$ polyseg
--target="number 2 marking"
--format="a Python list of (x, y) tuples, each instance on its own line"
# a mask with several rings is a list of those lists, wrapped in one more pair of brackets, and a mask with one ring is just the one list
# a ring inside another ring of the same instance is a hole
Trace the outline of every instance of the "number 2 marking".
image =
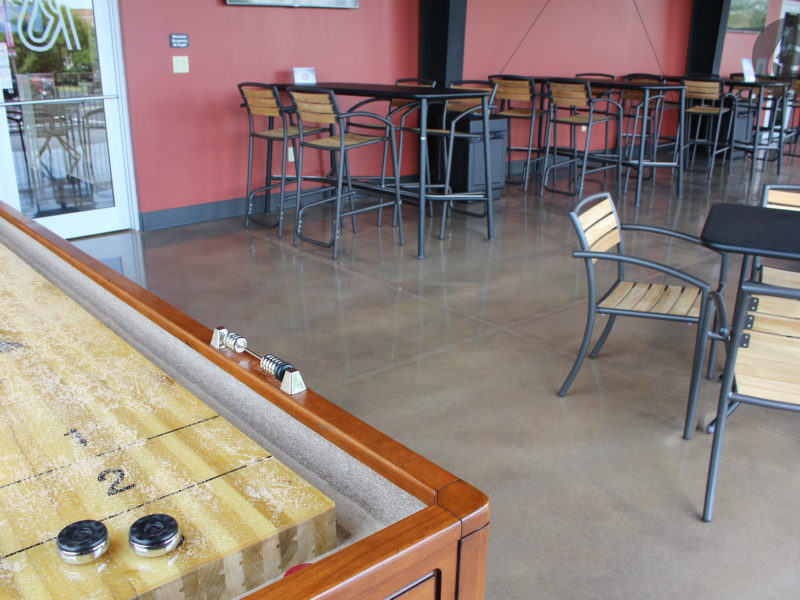
[(106, 469), (98, 475), (98, 481), (103, 481), (110, 475), (114, 475), (115, 479), (106, 492), (110, 496), (120, 493), (135, 487), (135, 482), (124, 487), (119, 487), (125, 476), (123, 469)]

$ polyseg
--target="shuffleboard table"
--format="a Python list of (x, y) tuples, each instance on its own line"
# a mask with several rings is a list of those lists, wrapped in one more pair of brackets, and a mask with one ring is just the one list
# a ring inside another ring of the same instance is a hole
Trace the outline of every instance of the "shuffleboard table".
[[(0, 511), (0, 595), (23, 598), (69, 597), (94, 598), (214, 598), (285, 599), (320, 598), (429, 600), (484, 598), (490, 503), (483, 493), (309, 390), (286, 394), (275, 377), (259, 368), (258, 356), (213, 346), (213, 331), (0, 202), (0, 316)], [(56, 549), (56, 535), (63, 524), (80, 518), (101, 520), (109, 532), (108, 550), (82, 565), (63, 561)], [(181, 524), (181, 543), (164, 555), (138, 556), (128, 548), (127, 525), (151, 514), (171, 513)], [(286, 575), (298, 562), (311, 564)]]

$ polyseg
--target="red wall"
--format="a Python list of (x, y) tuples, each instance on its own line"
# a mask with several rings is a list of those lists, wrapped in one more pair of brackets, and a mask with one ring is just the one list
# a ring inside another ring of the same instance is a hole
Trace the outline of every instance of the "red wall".
[[(418, 69), (418, 3), (413, 0), (363, 0), (359, 9), (304, 9), (256, 6), (252, 7), (226, 6), (223, 0), (121, 0), (120, 7), (134, 157), (140, 212), (147, 212), (244, 197), (247, 154), (247, 119), (235, 84), (245, 80), (288, 82), (292, 66), (316, 66), (318, 79), (390, 83), (398, 77), (416, 76)], [(190, 63), (190, 74), (172, 74), (172, 55), (187, 55)], [(169, 48), (169, 33), (189, 33), (189, 49)]]
[[(226, 6), (222, 0), (121, 0), (120, 7), (140, 212), (148, 212), (243, 197), (247, 152), (246, 117), (239, 105), (237, 81), (289, 81), (292, 66), (315, 66), (320, 80), (386, 82), (418, 74), (419, 0), (363, 0), (357, 10)], [(480, 79), (497, 72), (537, 75), (571, 75), (580, 71), (600, 71), (621, 74), (637, 71), (679, 74), (684, 71), (692, 0), (569, 0), (468, 0), (464, 77)], [(168, 48), (168, 33), (189, 33), (190, 48), (182, 50)], [(172, 55), (188, 55), (191, 74), (172, 74)], [(415, 170), (411, 160), (405, 170)]]
[[(602, 72), (619, 76), (635, 72), (680, 75), (685, 71), (691, 18), (692, 0), (593, 0), (572, 1), (546, 0), (503, 0), (501, 5), (494, 0), (468, 0), (464, 69), (464, 78), (482, 78), (499, 73), (546, 77), (553, 76), (571, 77), (580, 72)], [(527, 127), (521, 120), (513, 124), (512, 141), (515, 146), (527, 146)], [(595, 144), (602, 145), (602, 140), (598, 137)], [(518, 160), (522, 155), (516, 154), (513, 158)]]
[[(492, 73), (553, 76), (572, 76), (579, 72), (602, 72), (621, 75), (633, 72), (645, 72), (679, 75), (685, 70), (691, 14), (692, 0), (583, 0), (579, 2), (558, 0), (468, 0), (464, 70), (465, 78), (482, 77)], [(651, 48), (648, 33), (655, 50)]]

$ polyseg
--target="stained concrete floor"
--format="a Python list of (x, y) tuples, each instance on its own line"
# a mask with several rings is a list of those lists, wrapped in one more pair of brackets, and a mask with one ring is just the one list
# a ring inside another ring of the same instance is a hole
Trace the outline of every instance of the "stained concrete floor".
[[(357, 235), (347, 225), (339, 260), (333, 262), (328, 251), (306, 243), (294, 249), (290, 237), (256, 226), (246, 231), (238, 218), (131, 236), (141, 250), (140, 273), (149, 289), (208, 326), (223, 325), (246, 336), (254, 350), (291, 359), (315, 391), (486, 492), (493, 503), (486, 597), (496, 599), (794, 598), (800, 585), (800, 514), (795, 508), (800, 489), (797, 467), (800, 448), (800, 419), (780, 411), (743, 406), (730, 421), (722, 459), (714, 523), (700, 522), (711, 437), (698, 431), (690, 442), (681, 438), (693, 342), (693, 327), (638, 319), (620, 319), (599, 357), (586, 363), (565, 399), (555, 394), (574, 359), (585, 323), (586, 287), (584, 266), (569, 255), (577, 240), (567, 217), (573, 198), (525, 193), (514, 184), (507, 186), (495, 207), (496, 240), (487, 243), (485, 221), (457, 215), (450, 220), (445, 240), (428, 235), (426, 259), (416, 259), (415, 208), (405, 208), (406, 246), (397, 246), (391, 226), (376, 227), (371, 213), (360, 217)], [(675, 196), (676, 179), (665, 170), (644, 186), (641, 207), (633, 207), (633, 191), (617, 199), (622, 220), (672, 227), (698, 235), (711, 204), (720, 201), (757, 204), (763, 182), (800, 183), (800, 159), (785, 159), (783, 175), (777, 178), (773, 162), (749, 184), (745, 160), (735, 160), (731, 174), (718, 167), (710, 182), (703, 173), (688, 173), (682, 199)], [(633, 235), (631, 249), (713, 279), (716, 259), (710, 252)], [(706, 421), (715, 405), (719, 384), (704, 379), (699, 414)], [(105, 243), (130, 244), (131, 233), (105, 237)], [(602, 189), (601, 180), (587, 183), (588, 193)], [(77, 243), (92, 251), (93, 240)]]

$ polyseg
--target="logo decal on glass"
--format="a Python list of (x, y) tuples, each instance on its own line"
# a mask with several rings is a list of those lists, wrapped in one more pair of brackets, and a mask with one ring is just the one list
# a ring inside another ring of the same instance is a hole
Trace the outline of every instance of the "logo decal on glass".
[(62, 0), (23, 0), (17, 23), (17, 33), (20, 40), (30, 50), (38, 52), (45, 52), (51, 49), (61, 35), (63, 37), (68, 51), (82, 49), (70, 10), (62, 4)]

